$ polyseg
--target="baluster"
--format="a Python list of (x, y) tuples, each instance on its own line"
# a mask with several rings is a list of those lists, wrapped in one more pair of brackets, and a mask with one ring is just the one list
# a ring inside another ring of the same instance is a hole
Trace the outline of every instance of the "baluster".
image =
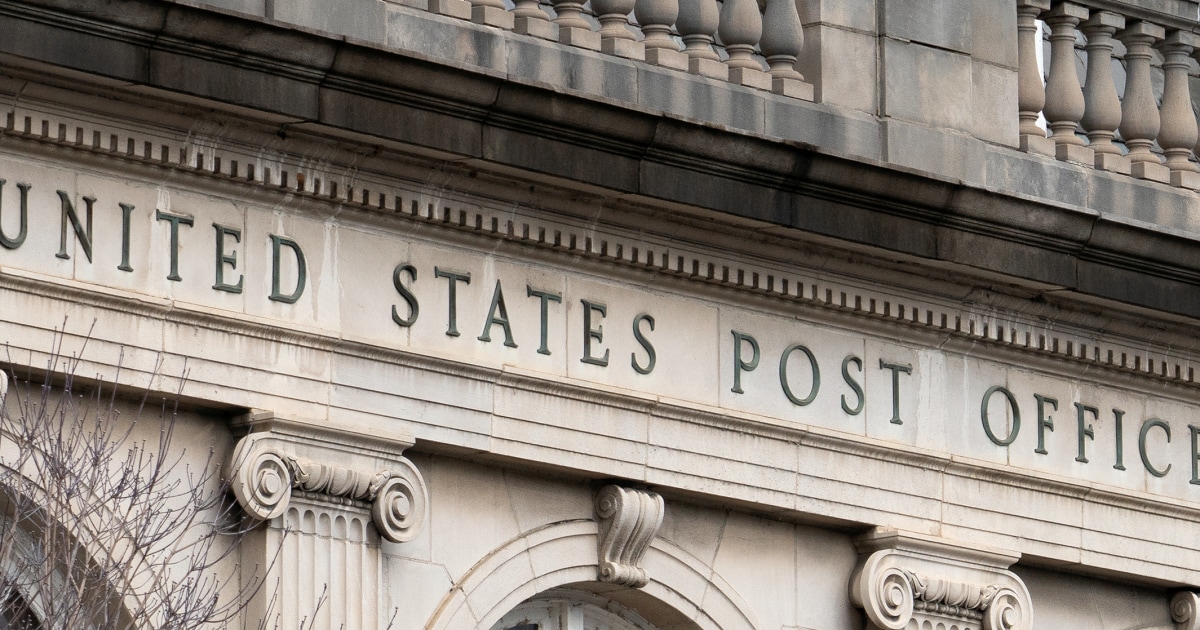
[(763, 18), (763, 34), (760, 41), (760, 46), (769, 66), (768, 72), (772, 78), (772, 89), (775, 93), (810, 101), (814, 100), (814, 89), (812, 84), (805, 82), (802, 74), (796, 70), (795, 65), (804, 43), (802, 26), (794, 0), (768, 0)]
[(601, 50), (601, 38), (599, 33), (592, 30), (592, 26), (582, 15), (585, 0), (552, 0), (557, 16), (553, 21), (558, 27), (558, 39), (560, 43), (597, 51)]
[(1036, 19), (1040, 14), (1050, 8), (1050, 0), (1018, 0), (1017, 8), (1018, 50), (1018, 103), (1020, 124), (1019, 135), (1020, 150), (1051, 155), (1055, 154), (1054, 143), (1047, 138), (1044, 131), (1038, 126), (1037, 121), (1045, 103), (1045, 90), (1037, 60), (1037, 50), (1041, 45)]
[(684, 71), (688, 69), (688, 57), (679, 50), (678, 46), (670, 34), (671, 26), (675, 23), (679, 13), (678, 0), (636, 0), (635, 15), (644, 35), (645, 59), (649, 63)]
[(728, 55), (728, 80), (734, 83), (765, 90), (771, 90), (771, 77), (764, 72), (761, 64), (752, 57), (754, 49), (762, 35), (762, 19), (756, 0), (724, 0), (719, 19), (718, 33)]
[(1200, 187), (1200, 169), (1190, 161), (1192, 149), (1200, 135), (1192, 108), (1188, 82), (1188, 57), (1200, 43), (1200, 35), (1191, 32), (1177, 30), (1168, 35), (1158, 46), (1163, 55), (1164, 85), (1161, 110), (1161, 130), (1157, 138), (1165, 156), (1165, 166), (1171, 170), (1171, 185), (1195, 189)]
[(1162, 165), (1158, 157), (1150, 149), (1160, 129), (1160, 116), (1152, 89), (1150, 74), (1151, 46), (1165, 36), (1165, 29), (1149, 22), (1137, 21), (1116, 35), (1126, 45), (1126, 84), (1122, 106), (1122, 120), (1119, 130), (1129, 150), (1128, 157), (1131, 162), (1131, 174), (1136, 177), (1170, 183), (1170, 170)]
[[(1200, 137), (1197, 142), (1193, 147), (1193, 154), (1200, 160)], [(1200, 47), (1196, 47), (1191, 54), (1200, 63)], [(1200, 112), (1196, 112), (1198, 127), (1200, 127)]]
[(1081, 121), (1090, 141), (1090, 146), (1095, 153), (1095, 166), (1100, 169), (1129, 174), (1130, 162), (1122, 153), (1121, 148), (1113, 143), (1114, 134), (1121, 121), (1121, 103), (1117, 93), (1112, 73), (1113, 34), (1125, 26), (1124, 16), (1108, 11), (1098, 11), (1079, 27), (1087, 38), (1087, 75), (1084, 89), (1085, 113)]
[(513, 12), (514, 18), (514, 30), (518, 33), (552, 41), (557, 41), (559, 37), (558, 26), (550, 21), (549, 16), (541, 8), (538, 0), (516, 0)]
[(508, 11), (506, 6), (502, 0), (470, 0), (472, 6), (471, 21), (480, 24), (488, 25), (510, 30), (514, 29), (514, 14)]
[(636, 0), (592, 0), (592, 6), (601, 24), (600, 34), (602, 43), (602, 52), (622, 57), (640, 60), (644, 59), (644, 47), (628, 28), (628, 15), (634, 8)]
[(728, 67), (722, 63), (712, 46), (719, 22), (719, 15), (716, 0), (679, 0), (680, 14), (675, 25), (685, 45), (684, 53), (689, 57), (689, 72), (712, 78), (728, 80)]
[(1079, 122), (1085, 111), (1085, 102), (1075, 67), (1074, 47), (1077, 25), (1088, 16), (1088, 8), (1069, 2), (1062, 2), (1042, 16), (1050, 28), (1051, 60), (1049, 75), (1046, 86), (1046, 101), (1044, 112), (1049, 127), (1052, 131), (1051, 139), (1055, 142), (1055, 154), (1058, 159), (1090, 165), (1094, 164), (1094, 154), (1076, 134)]

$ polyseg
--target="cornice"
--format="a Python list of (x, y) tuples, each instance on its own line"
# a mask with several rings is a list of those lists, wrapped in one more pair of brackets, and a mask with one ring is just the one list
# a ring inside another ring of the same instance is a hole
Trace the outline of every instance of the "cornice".
[[(1137, 245), (1092, 242), (1096, 227), (1120, 218), (1098, 215), (1082, 207), (979, 188), (865, 158), (838, 154), (820, 147), (766, 137), (760, 131), (732, 129), (523, 80), (420, 55), (417, 51), (392, 50), (229, 12), (175, 3), (125, 0), (118, 11), (89, 16), (78, 7), (44, 0), (21, 4), (3, 0), (0, 13), (18, 21), (36, 20), (46, 28), (83, 29), (142, 60), (137, 68), (113, 69), (110, 77), (170, 93), (183, 91), (210, 102), (281, 114), (343, 134), (356, 134), (441, 152), (452, 158), (478, 160), (482, 168), (511, 169), (571, 186), (623, 193), (759, 221), (792, 232), (797, 238), (828, 237), (902, 256), (1013, 276), (1019, 282), (1050, 283), (1066, 289), (1194, 318), (1200, 317), (1200, 300), (1177, 298), (1200, 287), (1200, 267), (1179, 256), (1164, 256), (1164, 252), (1192, 250), (1195, 241), (1169, 229), (1136, 228)], [(283, 86), (303, 84), (303, 98), (278, 100), (279, 91), (259, 103), (252, 94), (225, 94), (207, 89), (205, 80), (177, 85), (148, 71), (158, 53), (230, 70), (247, 69), (268, 73)], [(945, 247), (958, 234), (984, 239), (998, 247), (1014, 244), (1057, 257), (1054, 265), (1023, 268), (1005, 257), (977, 257), (977, 248)], [(605, 170), (588, 166), (586, 150), (574, 158), (546, 160), (543, 152), (520, 149), (528, 143), (565, 141), (579, 149), (597, 149), (624, 161)], [(390, 124), (369, 116), (347, 120), (336, 106), (322, 107), (318, 99), (343, 91), (390, 114)], [(57, 57), (25, 41), (5, 42), (0, 50), (73, 70), (104, 73), (102, 69), (77, 64), (70, 55)], [(1088, 280), (1108, 268), (1150, 275), (1161, 284), (1147, 288)], [(736, 189), (749, 195), (697, 196), (700, 189)], [(813, 115), (838, 115), (819, 105), (788, 104)], [(501, 129), (514, 132), (495, 145), (488, 134)], [(435, 118), (406, 118), (414, 107)], [(252, 32), (256, 37), (228, 37), (219, 34)], [(750, 199), (767, 200), (772, 207), (756, 207)], [(862, 229), (881, 220), (888, 224), (881, 229)], [(1081, 273), (1082, 264), (1100, 266)]]

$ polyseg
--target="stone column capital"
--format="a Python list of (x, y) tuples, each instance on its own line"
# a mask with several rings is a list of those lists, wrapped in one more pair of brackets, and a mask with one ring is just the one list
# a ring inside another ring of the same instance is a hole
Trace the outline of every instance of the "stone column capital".
[(319, 425), (277, 417), (272, 412), (256, 412), (234, 423), (234, 430), (246, 432), (233, 449), (225, 467), (225, 477), (240, 505), (254, 518), (268, 520), (283, 515), (295, 491), (302, 492), (315, 500), (341, 505), (357, 505), (370, 510), (373, 523), (383, 538), (393, 542), (405, 542), (418, 536), (426, 518), (429, 492), (419, 471), (402, 453), (414, 443), (410, 433), (400, 431), (384, 437), (363, 433), (351, 427), (323, 424)]
[(1028, 591), (1022, 581), (1008, 569), (1020, 556), (1016, 553), (964, 544), (934, 537), (892, 530), (880, 529), (858, 538), (856, 545), (860, 552), (860, 560), (850, 581), (851, 601), (864, 610), (873, 627), (888, 630), (902, 630), (915, 620), (915, 627), (948, 627), (952, 625), (989, 630), (1031, 630), (1032, 606)]

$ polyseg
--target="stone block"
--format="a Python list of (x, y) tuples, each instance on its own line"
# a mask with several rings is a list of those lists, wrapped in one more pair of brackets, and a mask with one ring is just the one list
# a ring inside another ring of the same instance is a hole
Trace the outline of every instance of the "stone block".
[(1095, 168), (1120, 174), (1129, 175), (1131, 171), (1131, 164), (1129, 159), (1125, 155), (1110, 153), (1096, 153), (1094, 164)]
[(744, 86), (768, 91), (772, 89), (772, 77), (763, 71), (750, 68), (730, 68), (728, 80), (732, 83)]
[(891, 163), (933, 173), (940, 176), (973, 183), (982, 184), (984, 180), (984, 144), (978, 140), (965, 135), (893, 119), (885, 121), (886, 145), (885, 160)]
[(971, 111), (971, 122), (970, 131), (973, 136), (993, 143), (1014, 147), (1018, 144), (1019, 124), (1017, 97), (1018, 74), (1014, 70), (978, 61), (973, 59), (971, 63), (972, 74)]
[(258, 16), (265, 16), (265, 0), (205, 0), (203, 4), (216, 7)]
[(558, 25), (546, 19), (542, 19), (530, 17), (516, 17), (514, 20), (514, 31), (519, 34), (527, 35), (551, 41), (558, 41), (559, 35), (559, 29)]
[(1171, 174), (1170, 169), (1160, 163), (1146, 161), (1142, 162), (1132, 162), (1130, 172), (1133, 177), (1154, 181), (1167, 184), (1171, 183)]
[(565, 28), (560, 26), (559, 31), (559, 42), (562, 44), (597, 51), (601, 51), (601, 38), (598, 32), (593, 31), (589, 29), (570, 27)]
[(420, 53), (434, 59), (451, 60), (455, 63), (482, 67), (501, 72), (506, 71), (505, 40), (499, 32), (456, 19), (452, 19), (402, 7), (391, 6), (387, 18), (387, 46), (395, 49)]
[(472, 11), (471, 3), (466, 0), (428, 0), (427, 10), (432, 13), (443, 15), (463, 20), (470, 20)]
[(971, 0), (970, 23), (970, 31), (969, 52), (975, 60), (992, 63), (1002, 67), (1015, 70), (1017, 65), (1017, 33), (1013, 6), (1008, 3), (989, 0)]
[(797, 3), (801, 22), (805, 27), (818, 24), (866, 32), (875, 32), (876, 26), (877, 0), (810, 0)]
[[(924, 0), (920, 2), (882, 2), (881, 19), (881, 34), (886, 36), (964, 53), (970, 51), (973, 7), (981, 0)], [(1011, 46), (1015, 48), (1015, 27)]]
[(245, 66), (235, 67), (207, 59), (181, 55), (165, 50), (151, 51), (148, 62), (150, 82), (161, 87), (254, 108), (301, 118), (314, 119), (319, 114), (317, 85), (292, 80), (277, 73), (267, 72)]
[(486, 6), (472, 6), (471, 21), (476, 23), (508, 30), (514, 29), (515, 16), (505, 8)]
[(373, 42), (383, 42), (385, 38), (385, 30), (387, 7), (381, 0), (349, 0), (337, 3), (336, 10), (328, 3), (320, 0), (274, 0), (273, 18), (277, 20), (313, 29)]
[(1192, 171), (1179, 170), (1171, 171), (1170, 181), (1171, 185), (1177, 187), (1186, 188), (1194, 190), (1200, 190), (1200, 173)]
[(791, 141), (796, 141), (823, 147), (829, 150), (878, 160), (882, 160), (880, 124), (873, 116), (847, 111), (837, 111), (812, 105), (797, 98), (776, 97), (766, 98), (766, 134)]
[(645, 49), (643, 44), (637, 40), (627, 39), (610, 38), (602, 40), (601, 51), (608, 54), (629, 59), (639, 60), (643, 60), (645, 55)]
[(637, 64), (638, 104), (687, 118), (710, 121), (717, 125), (725, 125), (747, 131), (761, 131), (763, 126), (762, 96), (745, 90), (738, 90), (724, 82), (718, 83), (688, 74)]
[(772, 77), (771, 91), (777, 94), (810, 102), (814, 100), (814, 86), (810, 83), (801, 80), (782, 77)]
[(699, 75), (705, 77), (723, 80), (728, 80), (728, 67), (723, 63), (718, 60), (693, 57), (689, 59), (688, 71), (692, 74)]
[(1018, 148), (1022, 151), (1035, 154), (1049, 156), (1054, 156), (1056, 151), (1055, 144), (1049, 137), (1042, 135), (1036, 135), (1024, 134), (1019, 137)]
[(652, 64), (681, 71), (688, 71), (689, 61), (688, 56), (680, 51), (660, 48), (652, 48), (645, 51), (645, 61)]
[(610, 98), (631, 102), (637, 102), (638, 74), (633, 64), (608, 56), (564, 47), (554, 42), (541, 39), (512, 38), (507, 43), (506, 72), (509, 76), (526, 78), (560, 88), (565, 88), (593, 94), (602, 94)]
[(985, 155), (986, 183), (987, 188), (1006, 190), (1019, 194), (1037, 197), (1077, 206), (1089, 199), (1088, 176), (1094, 171), (1066, 163), (1046, 159), (1038, 156), (1015, 152), (1003, 147), (988, 147)]
[[(806, 52), (800, 56), (796, 67), (814, 87), (815, 102), (842, 106), (873, 114), (877, 113), (878, 103), (877, 58), (878, 39), (871, 35), (818, 24), (804, 27), (805, 46)], [(854, 72), (846, 72), (847, 60), (853, 60)]]
[(970, 133), (974, 124), (972, 108), (973, 65), (969, 56), (918, 44), (885, 39), (883, 43), (881, 71), (884, 75), (884, 115), (924, 123), (930, 126), (956, 129)]
[(1055, 157), (1059, 160), (1078, 164), (1088, 166), (1094, 165), (1095, 159), (1094, 151), (1089, 147), (1081, 145), (1065, 144), (1057, 144), (1055, 150)]

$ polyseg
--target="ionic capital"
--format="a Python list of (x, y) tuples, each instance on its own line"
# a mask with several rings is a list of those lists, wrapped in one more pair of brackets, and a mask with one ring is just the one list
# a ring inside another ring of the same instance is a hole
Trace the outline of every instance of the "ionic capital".
[(412, 442), (411, 435), (382, 439), (343, 427), (316, 426), (282, 419), (266, 413), (254, 415), (236, 426), (250, 430), (233, 449), (225, 469), (228, 482), (239, 503), (247, 513), (257, 519), (270, 520), (283, 514), (296, 491), (320, 501), (369, 508), (376, 528), (384, 539), (394, 542), (404, 542), (417, 537), (426, 519), (429, 492), (420, 473), (402, 453)]
[(881, 529), (859, 539), (860, 561), (851, 579), (850, 592), (852, 602), (864, 610), (873, 628), (895, 630), (911, 627), (956, 627), (973, 630), (1030, 630), (1032, 611), (1030, 596), (1022, 581), (1007, 569), (1020, 556), (999, 551), (979, 549), (931, 537)]
[(1200, 594), (1188, 591), (1183, 591), (1175, 594), (1171, 601), (1171, 614), (1176, 630), (1200, 630)]

